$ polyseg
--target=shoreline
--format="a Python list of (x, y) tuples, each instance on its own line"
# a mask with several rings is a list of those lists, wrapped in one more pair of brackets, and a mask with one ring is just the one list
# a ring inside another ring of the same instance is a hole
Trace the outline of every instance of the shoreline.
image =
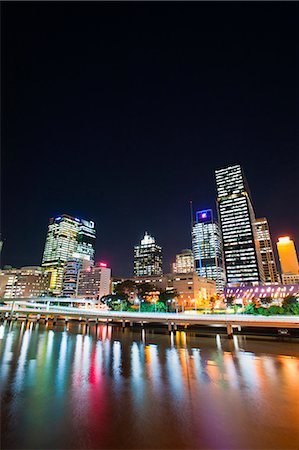
[[(123, 331), (127, 329), (134, 331), (140, 331), (144, 330), (153, 331), (158, 334), (169, 334), (183, 331), (190, 335), (204, 338), (220, 336), (228, 340), (232, 340), (227, 334), (226, 326), (216, 325), (212, 326), (206, 325), (198, 325), (192, 324), (187, 327), (179, 324), (174, 329), (170, 330), (166, 324), (160, 323), (141, 323), (135, 322), (131, 323), (127, 322), (122, 323), (113, 319), (108, 322), (101, 322), (81, 320), (78, 318), (69, 318), (67, 321), (63, 318), (55, 317), (51, 318), (39, 317), (0, 317), (0, 324), (9, 323), (39, 323), (44, 325), (51, 324), (51, 329), (62, 325), (73, 324), (84, 325), (88, 328), (102, 326), (108, 326), (110, 325)], [(243, 337), (247, 340), (268, 341), (292, 343), (299, 343), (299, 328), (282, 328), (283, 333), (279, 333), (280, 329), (260, 326), (261, 327), (241, 327), (241, 329), (235, 329), (233, 335)]]

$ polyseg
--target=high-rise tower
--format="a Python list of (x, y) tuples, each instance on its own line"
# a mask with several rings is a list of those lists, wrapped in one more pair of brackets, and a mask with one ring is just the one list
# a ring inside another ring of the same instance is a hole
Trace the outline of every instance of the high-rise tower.
[(277, 248), (279, 257), (282, 276), (282, 280), (283, 284), (294, 284), (298, 283), (299, 279), (299, 266), (298, 259), (294, 242), (289, 236), (283, 236), (285, 237), (280, 237), (277, 243)]
[(257, 238), (259, 242), (261, 256), (264, 273), (265, 282), (270, 283), (276, 283), (280, 281), (276, 265), (273, 249), (269, 226), (266, 218), (260, 218), (256, 219), (255, 223)]
[(63, 276), (62, 295), (65, 297), (70, 297), (76, 295), (77, 284), (79, 271), (82, 269), (86, 269), (91, 268), (93, 262), (90, 260), (89, 256), (85, 255), (81, 255), (77, 253), (74, 253), (73, 257), (68, 259), (65, 264), (64, 269)]
[(213, 213), (211, 209), (196, 212), (196, 219), (193, 225), (192, 236), (192, 243), (196, 269), (199, 276), (215, 280), (217, 293), (223, 292), (225, 283), (225, 275), (223, 261), (222, 241), (220, 227), (213, 217)]
[(48, 231), (42, 261), (42, 265), (47, 271), (51, 272), (51, 277), (50, 288), (55, 295), (61, 294), (62, 288), (64, 267), (67, 261), (74, 257), (83, 256), (93, 262), (95, 250), (94, 246), (96, 234), (94, 224), (94, 222), (76, 218), (65, 214), (49, 220)]
[(191, 249), (185, 249), (180, 252), (180, 253), (176, 255), (176, 261), (173, 265), (173, 272), (176, 273), (190, 273), (194, 272), (195, 268), (194, 260), (194, 256)]
[(234, 165), (220, 170), (216, 170), (217, 199), (221, 225), (225, 263), (226, 277), (228, 285), (241, 285), (256, 284), (260, 282), (264, 282), (264, 275), (259, 247), (259, 243), (256, 236), (254, 211), (252, 205), (250, 192), (240, 165)]
[(134, 247), (134, 276), (141, 276), (162, 275), (162, 248), (155, 243), (155, 237), (150, 236), (146, 231), (144, 237), (141, 241), (140, 245)]

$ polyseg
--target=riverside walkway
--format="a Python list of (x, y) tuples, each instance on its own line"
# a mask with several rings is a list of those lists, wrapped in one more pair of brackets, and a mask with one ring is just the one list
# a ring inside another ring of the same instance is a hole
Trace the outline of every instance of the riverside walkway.
[[(33, 299), (17, 299), (13, 300), (1, 299), (0, 314), (3, 319), (19, 319), (24, 318), (30, 320), (53, 320), (62, 319), (66, 321), (71, 320), (82, 320), (86, 322), (106, 323), (113, 322), (121, 323), (124, 328), (128, 324), (131, 326), (137, 323), (143, 326), (146, 324), (158, 324), (167, 325), (169, 331), (176, 330), (178, 326), (183, 326), (186, 328), (191, 325), (201, 325), (226, 327), (228, 337), (232, 337), (234, 328), (249, 327), (296, 328), (299, 328), (299, 316), (258, 316), (242, 314), (208, 314), (172, 313), (152, 313), (120, 311), (109, 311), (98, 309), (92, 301), (79, 299), (51, 298), (46, 297)], [(80, 307), (74, 307), (73, 304), (80, 304)]]

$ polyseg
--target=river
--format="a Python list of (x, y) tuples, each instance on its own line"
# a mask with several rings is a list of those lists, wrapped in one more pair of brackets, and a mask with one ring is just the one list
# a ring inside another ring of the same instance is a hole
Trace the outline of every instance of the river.
[(244, 336), (235, 336), (233, 340), (218, 336), (202, 337), (193, 332), (178, 331), (169, 335), (165, 330), (122, 329), (116, 326), (97, 325), (89, 326), (77, 323), (46, 325), (36, 323), (5, 322), (0, 325), (1, 449), (219, 449), (223, 450), (246, 449), (299, 449), (299, 343), (249, 339)]

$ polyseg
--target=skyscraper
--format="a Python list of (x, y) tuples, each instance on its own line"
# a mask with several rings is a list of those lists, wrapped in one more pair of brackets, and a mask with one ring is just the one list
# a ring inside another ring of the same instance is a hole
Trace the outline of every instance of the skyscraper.
[(298, 259), (294, 242), (289, 236), (283, 236), (285, 237), (280, 237), (277, 243), (277, 246), (280, 263), (282, 276), (282, 281), (284, 284), (297, 283), (299, 279), (298, 274), (299, 276), (299, 266)]
[(88, 221), (63, 214), (64, 215), (49, 219), (48, 231), (41, 265), (51, 273), (50, 290), (56, 295), (61, 294), (62, 288), (64, 268), (67, 261), (75, 256), (73, 254), (85, 255), (92, 263), (94, 258), (94, 245), (96, 233), (95, 232), (94, 222)]
[(280, 281), (276, 266), (271, 237), (268, 222), (266, 218), (260, 218), (256, 219), (255, 223), (257, 238), (259, 242), (260, 250), (262, 261), (265, 282), (270, 283), (276, 283)]
[(190, 273), (194, 272), (195, 267), (194, 260), (194, 256), (191, 249), (185, 249), (180, 252), (180, 253), (176, 255), (176, 261), (173, 265), (173, 272), (176, 273)]
[(84, 269), (80, 269), (78, 275), (77, 289), (76, 296), (83, 298), (89, 298), (97, 300), (100, 300), (102, 296), (107, 295), (111, 292), (111, 269), (106, 267), (102, 267), (101, 263), (99, 267), (91, 267)]
[(82, 255), (78, 253), (74, 253), (72, 258), (69, 258), (65, 264), (64, 268), (63, 279), (62, 295), (68, 297), (76, 295), (78, 276), (79, 270), (84, 269), (89, 269), (92, 265), (92, 261), (90, 261), (90, 257), (87, 255)]
[(216, 170), (217, 199), (221, 225), (225, 263), (226, 277), (228, 285), (241, 285), (256, 284), (260, 282), (264, 282), (264, 276), (261, 257), (259, 247), (259, 243), (256, 236), (254, 211), (252, 205), (250, 192), (243, 172), (240, 165), (234, 165), (220, 170)]
[(215, 280), (217, 293), (223, 292), (225, 283), (225, 275), (223, 261), (222, 241), (220, 227), (213, 217), (213, 213), (211, 209), (196, 212), (196, 218), (192, 232), (192, 242), (196, 271), (200, 277), (203, 277)]
[(134, 276), (141, 276), (162, 275), (162, 248), (155, 243), (155, 237), (150, 236), (146, 231), (144, 237), (141, 241), (140, 245), (134, 247)]

